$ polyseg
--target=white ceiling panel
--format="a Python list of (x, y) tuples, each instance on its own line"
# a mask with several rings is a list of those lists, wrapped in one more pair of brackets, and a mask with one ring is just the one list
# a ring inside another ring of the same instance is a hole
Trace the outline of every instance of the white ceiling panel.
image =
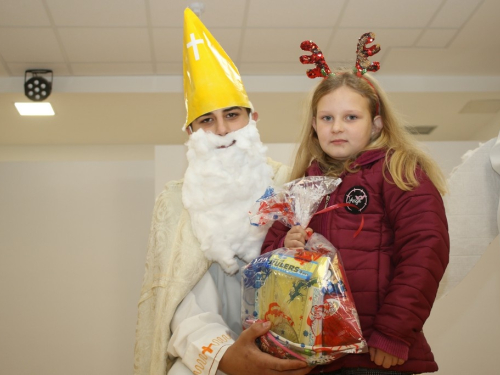
[(473, 13), (477, 9), (479, 4), (483, 2), (483, 0), (447, 0), (434, 19), (430, 25), (430, 27), (437, 28), (460, 28)]
[(0, 49), (2, 58), (7, 62), (29, 62), (33, 61), (42, 62), (62, 62), (64, 59), (54, 32), (51, 28), (0, 28)]
[[(370, 30), (352, 29), (340, 29), (335, 33), (328, 46), (320, 46), (324, 53), (328, 61), (347, 61), (354, 60), (356, 56), (356, 51), (358, 40), (363, 34)], [(380, 39), (377, 32), (374, 42), (369, 45), (380, 44)]]
[(424, 31), (421, 37), (418, 41), (416, 45), (417, 47), (432, 48), (444, 48), (448, 46), (456, 35), (458, 31), (457, 29), (428, 29)]
[[(441, 75), (466, 75), (470, 73), (475, 73), (471, 75), (498, 76), (498, 63), (489, 64), (481, 54), (479, 46), (477, 51), (470, 50), (471, 56), (465, 58), (463, 51), (459, 51), (452, 49), (399, 48), (394, 48), (389, 51), (384, 60), (384, 72), (389, 71), (393, 74), (407, 74), (436, 76)], [(467, 90), (466, 85), (463, 90)]]
[[(246, 14), (246, 0), (234, 0), (230, 1), (216, 0), (210, 1), (202, 1), (205, 5), (205, 11), (201, 14), (200, 18), (204, 25), (209, 29), (226, 27), (230, 28), (239, 27), (243, 27), (244, 25)], [(184, 8), (177, 16), (183, 19)], [(184, 2), (184, 6), (189, 5)], [(193, 2), (189, 2), (190, 5)]]
[(153, 64), (151, 63), (119, 63), (121, 64), (113, 63), (75, 63), (70, 65), (74, 75), (80, 76), (119, 76), (124, 75), (128, 76), (137, 74), (142, 75), (149, 75), (154, 73)]
[(246, 62), (289, 62), (298, 61), (300, 55), (305, 53), (299, 48), (302, 41), (311, 39), (320, 45), (325, 45), (329, 36), (329, 29), (248, 29), (244, 36), (242, 56), (242, 60)]
[(391, 48), (387, 53), (385, 57), (383, 66), (384, 72), (390, 70), (391, 74), (400, 75), (404, 74), (425, 75), (433, 75), (446, 74), (453, 75), (454, 73), (452, 67), (447, 66), (446, 53), (441, 49), (433, 49), (397, 48)]
[(182, 60), (178, 58), (182, 55), (183, 33), (183, 28), (154, 28), (152, 32), (154, 47), (154, 52), (156, 61), (163, 62), (173, 62)]
[(431, 0), (385, 0), (381, 1), (365, 0), (350, 0), (347, 6), (341, 22), (339, 26), (346, 27), (390, 28), (421, 28), (427, 26), (443, 1)]
[(174, 75), (181, 76), (183, 73), (183, 68), (182, 63), (178, 62), (180, 63), (157, 63), (156, 66), (156, 72), (157, 74), (166, 75)]
[(129, 0), (125, 1), (121, 0), (87, 0), (83, 1), (79, 0), (45, 0), (47, 4), (55, 24), (59, 27), (66, 27), (70, 26), (79, 27), (135, 27), (147, 25), (147, 14), (144, 0)]
[[(241, 27), (244, 25), (246, 5), (246, 0), (220, 1), (222, 0), (206, 0), (202, 2), (205, 6), (205, 10), (200, 17), (205, 26), (209, 28), (216, 27)], [(183, 15), (185, 8), (196, 1), (185, 1), (181, 0), (175, 1), (153, 0), (149, 0), (152, 24), (155, 27), (183, 27)]]
[(238, 65), (239, 72), (243, 75), (298, 75), (303, 74), (307, 78), (305, 74), (306, 70), (310, 68), (309, 66), (302, 65), (297, 57), (296, 62), (281, 62), (271, 63), (242, 63)]
[(50, 26), (50, 21), (46, 13), (41, 0), (2, 0), (0, 3), (0, 26), (24, 26), (28, 27), (43, 26)]
[(68, 56), (71, 62), (115, 62), (119, 63), (128, 62), (147, 62), (151, 61), (150, 41), (147, 29), (143, 28), (129, 28), (125, 29), (117, 28), (60, 28), (60, 36)]
[(39, 62), (34, 61), (30, 63), (9, 63), (8, 66), (10, 73), (17, 76), (24, 76), (26, 70), (31, 69), (47, 69), (53, 71), (54, 77), (59, 76), (69, 76), (73, 74), (69, 69), (67, 64), (61, 63), (52, 63), (54, 62), (49, 63), (43, 62), (45, 63)]
[[(336, 32), (329, 45), (322, 49), (328, 61), (350, 61), (354, 67), (356, 56), (356, 51), (358, 40), (363, 34), (372, 30), (352, 28), (354, 29), (340, 29)], [(375, 31), (375, 41), (367, 46), (379, 44), (381, 48), (380, 52), (370, 59), (372, 61), (382, 61), (386, 52), (392, 47), (400, 46), (405, 47), (411, 46), (415, 43), (422, 31), (421, 29), (396, 29), (392, 30), (384, 29)]]
[[(377, 29), (375, 33), (375, 44), (380, 44), (381, 48), (381, 54), (385, 48), (386, 49), (390, 47), (405, 47), (412, 46), (415, 44), (423, 30), (416, 28), (403, 28), (399, 29)], [(353, 47), (356, 48), (356, 42)], [(359, 36), (363, 35), (359, 32)], [(373, 31), (371, 30), (364, 30), (367, 31)]]
[(496, 0), (487, 0), (482, 3), (482, 5), (473, 15), (461, 29), (453, 43), (453, 46), (466, 50), (469, 48), (474, 48), (477, 46), (481, 46), (484, 50), (486, 56), (497, 55), (500, 51), (500, 41), (497, 36), (500, 20), (500, 1)]
[(251, 0), (249, 4), (247, 24), (248, 27), (271, 28), (290, 28), (331, 27), (335, 26), (340, 16), (340, 12), (345, 2), (344, 0), (316, 0), (312, 1), (296, 0)]
[(0, 62), (0, 77), (5, 76), (7, 76), (7, 71), (6, 69), (7, 65), (5, 65)]
[(500, 54), (497, 49), (490, 52), (484, 49), (483, 46), (478, 44), (475, 48), (468, 49), (466, 53), (472, 55), (465, 57), (464, 51), (459, 49), (449, 49), (443, 58), (448, 64), (450, 71), (460, 72), (460, 74), (464, 74), (464, 72), (469, 72), (473, 75), (484, 76), (499, 76)]
[[(200, 19), (207, 28), (236, 27), (243, 27), (245, 18), (245, 9), (246, 0), (223, 1), (219, 0), (206, 0), (201, 2), (205, 5), (205, 10), (201, 15)], [(183, 16), (185, 8), (196, 1), (177, 1), (149, 0), (150, 5), (152, 25), (155, 27), (183, 27)]]
[(154, 0), (149, 0), (149, 6), (151, 23), (153, 27), (170, 27), (183, 28), (183, 14), (184, 10), (188, 4), (184, 1), (176, 1)]

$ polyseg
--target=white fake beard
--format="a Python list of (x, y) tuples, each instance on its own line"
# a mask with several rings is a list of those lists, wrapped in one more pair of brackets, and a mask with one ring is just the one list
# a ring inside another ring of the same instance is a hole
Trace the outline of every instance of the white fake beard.
[(248, 263), (260, 254), (261, 246), (268, 227), (257, 227), (250, 224), (248, 213), (254, 202), (263, 195), (267, 187), (272, 184), (273, 168), (267, 164), (265, 155), (267, 148), (262, 143), (255, 122), (251, 119), (249, 124), (243, 128), (223, 136), (199, 130), (191, 135), (187, 143), (188, 149), (187, 155), (188, 165), (184, 178), (182, 192), (183, 204), (190, 213), (193, 231), (208, 259), (218, 262), (226, 273), (233, 274), (239, 270), (235, 255)]

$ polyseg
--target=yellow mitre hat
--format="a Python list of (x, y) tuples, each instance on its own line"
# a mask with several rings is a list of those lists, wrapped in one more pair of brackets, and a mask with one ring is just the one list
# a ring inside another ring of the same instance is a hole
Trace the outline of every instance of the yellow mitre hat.
[(184, 12), (183, 60), (184, 94), (187, 116), (183, 131), (194, 120), (204, 114), (219, 109), (236, 106), (252, 108), (237, 68), (219, 44), (191, 9), (186, 8)]

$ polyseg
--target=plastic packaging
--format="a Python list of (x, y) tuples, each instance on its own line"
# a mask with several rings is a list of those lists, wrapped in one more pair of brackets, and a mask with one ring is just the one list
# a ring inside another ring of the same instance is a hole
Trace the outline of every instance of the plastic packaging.
[[(368, 349), (362, 334), (357, 313), (339, 253), (331, 243), (322, 235), (314, 233), (309, 239), (303, 249), (294, 249), (282, 248), (263, 254), (242, 268), (242, 321), (245, 328), (257, 321), (271, 321), (271, 330), (259, 339), (260, 349), (279, 358), (292, 358), (304, 360), (312, 365), (328, 363), (346, 354), (364, 352)], [(341, 180), (325, 177), (305, 177), (285, 185), (282, 191), (268, 191), (258, 202), (260, 208), (251, 212), (251, 221), (258, 225), (264, 225), (273, 220), (279, 220), (290, 226), (300, 224), (305, 228), (316, 210), (324, 195), (329, 194), (337, 187)]]
[(278, 220), (290, 227), (296, 225), (300, 225), (304, 228), (306, 228), (311, 218), (316, 211), (321, 201), (324, 196), (333, 192), (337, 186), (341, 183), (341, 179), (321, 176), (310, 176), (297, 179), (283, 185), (282, 189), (276, 190), (271, 187), (267, 189), (265, 193), (256, 203), (250, 212), (250, 220), (252, 225), (265, 225), (272, 221)]

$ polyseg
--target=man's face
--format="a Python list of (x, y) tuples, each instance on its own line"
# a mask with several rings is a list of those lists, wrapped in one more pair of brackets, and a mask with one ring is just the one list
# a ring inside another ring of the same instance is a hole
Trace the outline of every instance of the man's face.
[(200, 129), (202, 129), (206, 132), (210, 132), (214, 134), (222, 136), (245, 127), (249, 122), (249, 115), (247, 109), (242, 107), (235, 107), (237, 106), (212, 111), (201, 116), (194, 120), (191, 124), (192, 131), (195, 132)]

